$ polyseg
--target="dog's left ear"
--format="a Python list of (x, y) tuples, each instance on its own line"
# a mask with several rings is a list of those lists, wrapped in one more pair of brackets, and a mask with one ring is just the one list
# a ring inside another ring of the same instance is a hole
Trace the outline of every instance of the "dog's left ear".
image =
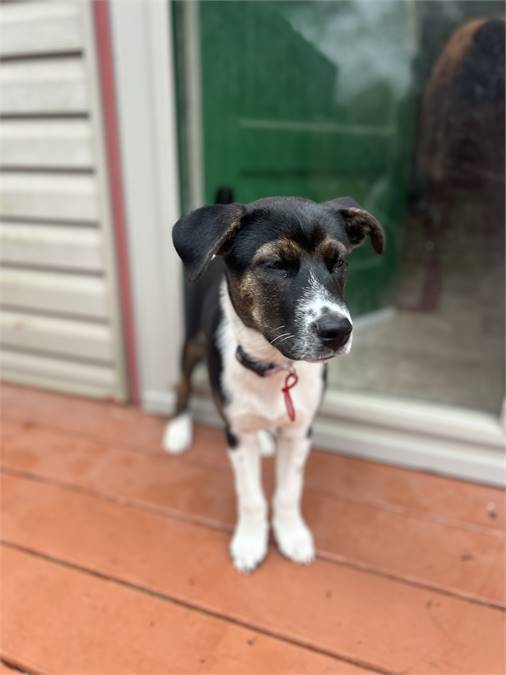
[(381, 254), (385, 246), (385, 236), (383, 228), (376, 218), (370, 213), (364, 209), (354, 200), (350, 197), (343, 197), (337, 199), (325, 202), (324, 205), (338, 212), (344, 221), (347, 235), (352, 246), (354, 248), (360, 245), (364, 242), (366, 236), (370, 237), (372, 246), (376, 253)]
[(173, 227), (172, 236), (174, 245), (188, 272), (191, 281), (198, 279), (205, 271), (209, 263), (215, 255), (219, 255), (225, 251), (240, 225), (240, 221), (245, 211), (244, 206), (234, 203), (229, 204), (218, 204), (202, 207), (181, 218)]

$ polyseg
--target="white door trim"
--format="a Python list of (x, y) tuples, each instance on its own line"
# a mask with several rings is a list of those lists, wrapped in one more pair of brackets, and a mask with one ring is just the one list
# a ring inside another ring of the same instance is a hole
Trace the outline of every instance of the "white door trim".
[(187, 173), (188, 189), (188, 207), (190, 211), (204, 205), (204, 155), (202, 105), (201, 95), (202, 91), (201, 57), (200, 40), (200, 9), (198, 1), (189, 1), (181, 4), (183, 59), (183, 66), (185, 105), (187, 130), (186, 135), (187, 145), (186, 149), (189, 169)]
[(165, 395), (167, 405), (173, 403), (171, 394), (178, 375), (179, 353), (183, 331), (183, 301), (180, 265), (171, 242), (171, 226), (179, 217), (179, 185), (177, 152), (176, 107), (170, 3), (166, 0), (110, 0), (110, 14), (115, 65), (116, 87), (127, 219), (127, 225), (139, 372), (139, 386), (142, 406), (149, 407), (153, 396)]

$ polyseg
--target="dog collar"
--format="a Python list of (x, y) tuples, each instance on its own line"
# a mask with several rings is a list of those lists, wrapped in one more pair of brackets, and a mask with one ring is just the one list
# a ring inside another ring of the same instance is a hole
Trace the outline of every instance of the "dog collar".
[(255, 359), (244, 351), (241, 345), (238, 345), (236, 352), (236, 357), (239, 363), (256, 374), (261, 377), (268, 377), (286, 369), (271, 362), (262, 362)]
[(296, 417), (295, 409), (290, 391), (298, 382), (298, 377), (294, 368), (279, 366), (271, 362), (262, 362), (255, 359), (246, 353), (240, 344), (236, 350), (236, 358), (242, 366), (250, 370), (260, 377), (269, 377), (279, 372), (286, 371), (287, 373), (284, 384), (281, 390), (283, 394), (288, 416), (293, 423)]

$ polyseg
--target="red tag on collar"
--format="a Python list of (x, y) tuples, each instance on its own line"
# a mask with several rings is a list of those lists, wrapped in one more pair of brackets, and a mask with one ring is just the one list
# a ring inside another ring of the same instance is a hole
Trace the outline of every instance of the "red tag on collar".
[(288, 416), (291, 421), (294, 422), (296, 417), (296, 414), (292, 398), (291, 397), (290, 391), (298, 382), (298, 375), (293, 371), (288, 373), (286, 377), (284, 386), (281, 390), (284, 396), (285, 404), (287, 411)]

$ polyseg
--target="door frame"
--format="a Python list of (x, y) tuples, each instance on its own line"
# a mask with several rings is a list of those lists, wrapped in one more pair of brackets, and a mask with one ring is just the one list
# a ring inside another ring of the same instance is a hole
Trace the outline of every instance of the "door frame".
[[(140, 370), (139, 375), (142, 407), (149, 412), (171, 414), (174, 403), (173, 388), (177, 380), (183, 320), (183, 291), (181, 266), (170, 242), (170, 226), (179, 216), (179, 190), (176, 119), (176, 99), (171, 12), (169, 0), (132, 1), (112, 0), (111, 18), (117, 77), (117, 95), (119, 111), (130, 244), (130, 256)], [(496, 485), (506, 485), (505, 427), (499, 416), (447, 406), (360, 393), (328, 391), (315, 425), (315, 445), (355, 456)], [(200, 110), (193, 110), (190, 116), (190, 172), (194, 177), (193, 202), (201, 194), (203, 158), (200, 143)], [(203, 371), (197, 374), (197, 390), (192, 406), (198, 420), (217, 426), (221, 422), (210, 397), (205, 375)], [(183, 24), (188, 44), (196, 44), (198, 16), (194, 2), (187, 2)], [(185, 76), (189, 79), (190, 105), (199, 106), (198, 86), (200, 74), (194, 57)], [(134, 224), (143, 221), (142, 229)]]
[(179, 368), (179, 352), (183, 334), (183, 302), (181, 269), (171, 239), (171, 226), (180, 216), (175, 90), (171, 14), (168, 0), (109, 0), (121, 152), (129, 255), (129, 268), (133, 297), (133, 307), (138, 363), (139, 399), (143, 409), (167, 413), (172, 409)]

